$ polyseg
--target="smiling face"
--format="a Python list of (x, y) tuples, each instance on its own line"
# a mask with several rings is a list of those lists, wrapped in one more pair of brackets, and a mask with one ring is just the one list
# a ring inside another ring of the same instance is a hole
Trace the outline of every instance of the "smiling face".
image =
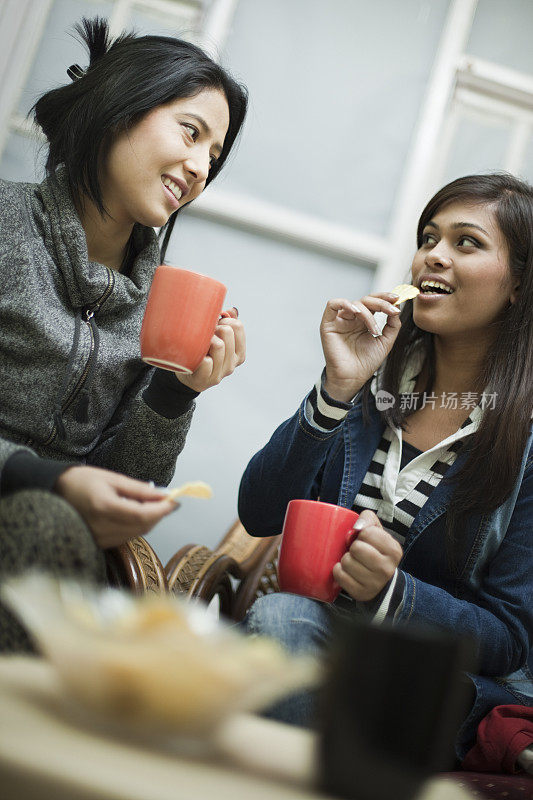
[(132, 226), (136, 221), (147, 226), (159, 227), (165, 224), (172, 213), (181, 206), (195, 199), (204, 189), (210, 167), (220, 155), (229, 124), (229, 109), (225, 94), (219, 89), (206, 88), (193, 97), (177, 99), (151, 110), (130, 130), (119, 134), (110, 145), (100, 179), (104, 205), (116, 223)]
[(413, 301), (413, 320), (419, 328), (444, 337), (485, 336), (489, 338), (493, 335), (491, 326), (514, 299), (515, 295), (509, 268), (508, 249), (490, 205), (476, 205), (463, 202), (453, 202), (441, 208), (425, 226), (421, 245), (414, 257), (412, 268), (412, 283), (422, 291)]

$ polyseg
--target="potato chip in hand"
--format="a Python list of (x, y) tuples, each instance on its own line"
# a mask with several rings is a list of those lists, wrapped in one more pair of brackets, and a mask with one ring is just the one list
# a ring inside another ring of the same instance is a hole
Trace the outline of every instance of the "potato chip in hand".
[(168, 491), (168, 498), (174, 501), (179, 497), (186, 495), (201, 498), (210, 498), (212, 495), (212, 490), (210, 486), (204, 482), (200, 481), (193, 482), (189, 482)]
[(393, 294), (399, 295), (397, 300), (392, 304), (398, 306), (407, 300), (412, 299), (417, 296), (420, 292), (420, 290), (414, 286), (409, 284), (402, 284), (395, 287), (392, 291)]

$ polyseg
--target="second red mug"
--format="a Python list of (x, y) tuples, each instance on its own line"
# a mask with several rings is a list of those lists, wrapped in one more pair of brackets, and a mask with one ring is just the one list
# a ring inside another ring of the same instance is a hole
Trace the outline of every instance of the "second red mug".
[(183, 373), (193, 373), (200, 365), (207, 352), (218, 321), (221, 315), (222, 307), (227, 290), (225, 285), (214, 279), (198, 273), (168, 265), (161, 265), (156, 270), (150, 290), (141, 330), (141, 359), (154, 366)]
[(360, 515), (350, 509), (319, 501), (295, 499), (289, 502), (285, 516), (278, 562), (278, 582), (282, 591), (305, 596), (327, 602), (333, 602), (340, 592), (340, 588), (333, 578), (332, 571), (334, 566), (348, 550), (357, 533), (352, 528)]

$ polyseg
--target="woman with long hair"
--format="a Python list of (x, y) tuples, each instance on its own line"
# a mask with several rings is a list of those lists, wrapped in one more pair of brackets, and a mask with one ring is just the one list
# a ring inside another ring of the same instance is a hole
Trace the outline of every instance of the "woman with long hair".
[[(370, 294), (354, 303), (342, 298), (328, 302), (320, 325), (325, 371), (294, 417), (284, 423), (248, 465), (240, 487), (239, 516), (250, 535), (266, 536), (280, 533), (287, 504), (293, 498), (318, 499), (352, 508), (359, 513), (357, 538), (332, 572), (342, 591), (332, 606), (294, 595), (268, 595), (255, 602), (246, 621), (247, 629), (277, 637), (296, 651), (319, 652), (326, 646), (333, 614), (351, 612), (397, 624), (429, 624), (475, 640), (480, 674), (469, 676), (473, 704), (457, 738), (457, 753), (462, 757), (480, 719), (497, 704), (533, 704), (533, 549), (531, 545), (533, 510), (532, 414), (533, 402), (533, 188), (508, 174), (463, 176), (444, 187), (429, 201), (420, 218), (410, 280), (420, 293), (399, 312), (392, 293)], [(309, 723), (313, 698), (281, 704), (276, 713), (289, 722)], [(380, 333), (373, 314), (385, 312), (387, 324)]]
[[(145, 533), (176, 507), (158, 487), (169, 483), (189, 427), (196, 396), (231, 374), (246, 356), (243, 324), (231, 315), (218, 324), (208, 354), (194, 374), (177, 376), (173, 373), (149, 367), (140, 360), (139, 337), (147, 296), (156, 267), (163, 261), (176, 216), (219, 174), (243, 125), (247, 104), (246, 90), (197, 46), (176, 38), (127, 34), (111, 40), (106, 21), (96, 17), (76, 27), (89, 52), (89, 67), (70, 66), (67, 83), (44, 94), (34, 105), (34, 115), (47, 140), (46, 178), (40, 185), (0, 182), (0, 373), (2, 384), (0, 415), (0, 569), (3, 576), (34, 566), (95, 581), (105, 581), (103, 550)], [(23, 633), (7, 613), (0, 608), (0, 650), (30, 647)]]

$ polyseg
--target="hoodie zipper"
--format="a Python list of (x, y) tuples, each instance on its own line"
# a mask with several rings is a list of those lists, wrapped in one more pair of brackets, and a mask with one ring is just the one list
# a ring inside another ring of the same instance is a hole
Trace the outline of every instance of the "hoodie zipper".
[[(113, 271), (106, 267), (108, 283), (106, 289), (98, 300), (93, 304), (83, 309), (81, 313), (82, 319), (87, 325), (90, 333), (90, 339), (89, 354), (82, 374), (76, 385), (61, 406), (61, 413), (65, 412), (72, 404), (83, 387), (90, 370), (94, 351), (95, 341), (92, 319), (109, 297), (114, 289), (115, 279)], [(50, 435), (46, 441), (42, 443), (42, 446), (48, 446), (54, 440), (57, 435), (57, 427), (55, 423)]]

